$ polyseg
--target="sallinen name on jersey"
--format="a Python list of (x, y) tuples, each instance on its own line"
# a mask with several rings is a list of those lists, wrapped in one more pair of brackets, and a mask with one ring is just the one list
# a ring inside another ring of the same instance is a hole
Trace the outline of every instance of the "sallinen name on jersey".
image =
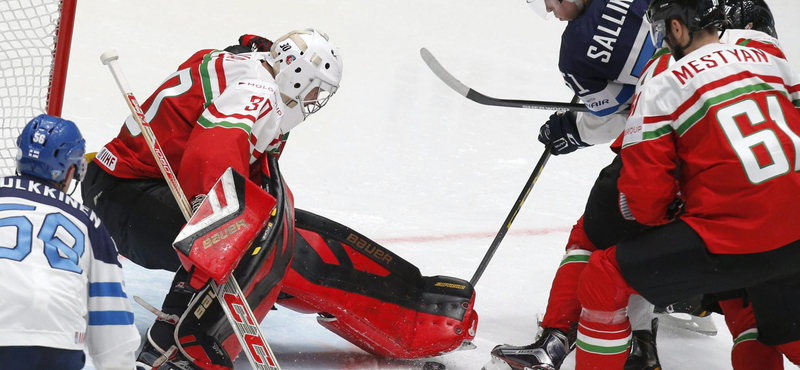
[(593, 59), (599, 59), (602, 63), (607, 63), (610, 61), (615, 44), (623, 28), (623, 25), (627, 17), (628, 10), (630, 7), (630, 3), (634, 0), (611, 0), (606, 5), (607, 8), (619, 13), (618, 19), (607, 13), (602, 14), (601, 18), (610, 22), (616, 25), (616, 29), (611, 29), (601, 24), (598, 24), (597, 31), (593, 36), (593, 41), (602, 47), (602, 50), (594, 45), (590, 45), (587, 51), (587, 56)]

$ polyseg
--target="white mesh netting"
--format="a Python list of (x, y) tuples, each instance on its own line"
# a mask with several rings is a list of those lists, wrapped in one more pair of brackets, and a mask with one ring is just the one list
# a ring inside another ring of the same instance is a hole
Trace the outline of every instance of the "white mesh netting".
[(0, 0), (0, 176), (13, 175), (15, 170), (16, 139), (24, 125), (32, 118), (46, 111), (56, 41), (55, 37), (60, 15), (61, 0)]

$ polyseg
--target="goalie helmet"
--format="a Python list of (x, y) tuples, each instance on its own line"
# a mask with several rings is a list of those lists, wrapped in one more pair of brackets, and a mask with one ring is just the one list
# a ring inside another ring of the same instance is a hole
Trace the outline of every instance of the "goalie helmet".
[(775, 27), (774, 18), (770, 9), (764, 0), (727, 0), (725, 6), (729, 24), (726, 28), (735, 29), (751, 29), (763, 32), (775, 38), (778, 37)]
[(34, 177), (59, 184), (64, 183), (69, 167), (76, 166), (74, 178), (80, 181), (86, 173), (85, 142), (78, 128), (74, 122), (53, 116), (42, 114), (31, 120), (23, 129), (17, 140), (18, 151), (17, 156), (17, 173)]
[[(276, 40), (272, 46), (268, 57), (268, 61), (273, 69), (277, 85), (288, 108), (292, 109), (299, 106), (303, 114), (301, 121), (320, 110), (337, 91), (342, 75), (342, 58), (337, 47), (330, 42), (327, 34), (315, 29), (307, 29), (302, 31), (293, 31)], [(291, 127), (287, 128), (282, 126), (282, 131), (287, 132)], [(301, 122), (295, 122), (293, 127)]]

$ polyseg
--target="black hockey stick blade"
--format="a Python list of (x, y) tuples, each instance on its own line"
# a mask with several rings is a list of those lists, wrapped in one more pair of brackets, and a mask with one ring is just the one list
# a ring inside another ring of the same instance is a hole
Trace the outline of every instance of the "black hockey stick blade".
[(590, 112), (583, 104), (557, 102), (501, 99), (487, 96), (478, 92), (462, 83), (446, 70), (426, 48), (421, 48), (420, 53), (421, 57), (436, 76), (455, 91), (471, 100), (484, 105), (544, 110), (570, 110), (578, 112)]

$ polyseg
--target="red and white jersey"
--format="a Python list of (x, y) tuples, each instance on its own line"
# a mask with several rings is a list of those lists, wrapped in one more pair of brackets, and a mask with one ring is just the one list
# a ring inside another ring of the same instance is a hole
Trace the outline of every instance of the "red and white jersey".
[[(303, 120), (298, 107), (289, 110), (283, 102), (274, 78), (262, 64), (258, 53), (234, 54), (221, 51), (201, 50), (180, 65), (142, 105), (145, 116), (162, 148), (188, 199), (198, 194), (205, 194), (228, 167), (232, 167), (240, 173), (247, 175), (250, 167), (267, 151), (280, 152), (288, 133), (280, 133), (281, 120)], [(129, 116), (117, 137), (98, 152), (95, 161), (108, 172), (119, 178), (162, 178), (160, 171), (135, 121)]]
[[(791, 69), (779, 47), (768, 42), (750, 41), (745, 45), (707, 44), (674, 63), (667, 54), (657, 55), (651, 62), (650, 70), (642, 76), (625, 131), (621, 155), (624, 164), (619, 182), (621, 212), (627, 217), (644, 224), (656, 225), (666, 222), (667, 207), (680, 192), (686, 203), (686, 212), (681, 218), (700, 234), (711, 252), (729, 254), (753, 253), (771, 250), (800, 239), (800, 229), (795, 225), (800, 216), (800, 150), (800, 75)], [(675, 181), (675, 171), (679, 171), (680, 182)]]

